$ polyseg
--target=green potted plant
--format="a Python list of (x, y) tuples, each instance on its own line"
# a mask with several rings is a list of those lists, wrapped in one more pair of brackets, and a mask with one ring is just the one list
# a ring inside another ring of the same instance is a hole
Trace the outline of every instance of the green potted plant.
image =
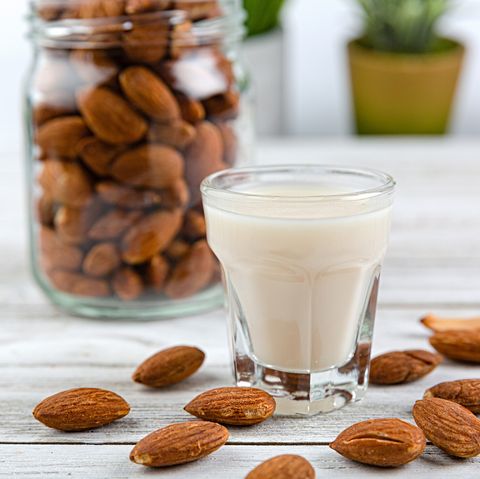
[(348, 52), (352, 91), (357, 133), (362, 134), (442, 134), (446, 132), (464, 56), (464, 47), (458, 41), (440, 36), (437, 29), (439, 19), (446, 13), (450, 6), (450, 0), (357, 0), (363, 12), (363, 34), (349, 43)]
[(285, 114), (283, 110), (284, 96), (284, 51), (283, 32), (280, 25), (280, 16), (286, 0), (242, 0), (247, 15), (246, 24), (247, 36), (243, 48), (243, 55), (249, 68), (255, 95), (255, 102), (256, 108), (255, 115), (257, 133), (264, 135), (277, 135), (283, 132)]

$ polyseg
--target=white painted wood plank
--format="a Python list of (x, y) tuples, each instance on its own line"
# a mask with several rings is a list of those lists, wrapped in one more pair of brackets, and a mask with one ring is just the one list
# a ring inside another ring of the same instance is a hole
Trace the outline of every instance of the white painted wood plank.
[(346, 479), (353, 478), (378, 478), (429, 479), (436, 477), (443, 479), (454, 478), (472, 479), (478, 477), (479, 459), (457, 460), (440, 452), (433, 446), (428, 446), (424, 454), (414, 462), (397, 469), (376, 468), (362, 465), (348, 461), (326, 446), (226, 446), (210, 456), (194, 463), (161, 470), (146, 469), (132, 463), (127, 459), (132, 446), (122, 445), (99, 446), (33, 445), (1, 445), (0, 450), (0, 478), (21, 477), (25, 479), (49, 478), (96, 479), (104, 478), (127, 479), (137, 479), (149, 477), (160, 477), (168, 479), (204, 478), (233, 479), (242, 479), (259, 463), (271, 457), (281, 454), (299, 454), (308, 459), (314, 467), (318, 478)]

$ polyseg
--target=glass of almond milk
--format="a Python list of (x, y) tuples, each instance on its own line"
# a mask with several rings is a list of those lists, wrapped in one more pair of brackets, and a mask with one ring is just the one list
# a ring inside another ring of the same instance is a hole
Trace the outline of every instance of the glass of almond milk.
[(367, 387), (371, 345), (380, 272), (388, 241), (395, 181), (388, 175), (371, 169), (308, 165), (291, 165), (230, 169), (212, 175), (203, 182), (202, 191), (207, 224), (208, 242), (222, 264), (229, 314), (229, 332), (235, 380), (238, 385), (260, 387), (274, 396), (277, 402), (277, 413), (287, 415), (307, 415), (331, 411), (363, 397)]

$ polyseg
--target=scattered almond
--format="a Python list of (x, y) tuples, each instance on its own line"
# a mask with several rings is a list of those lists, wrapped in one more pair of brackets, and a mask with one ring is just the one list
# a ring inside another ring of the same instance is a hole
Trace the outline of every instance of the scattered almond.
[(36, 419), (49, 427), (64, 431), (81, 431), (100, 427), (108, 424), (127, 415), (130, 410), (128, 403), (118, 395), (112, 392), (105, 390), (93, 388), (79, 388), (61, 392), (47, 398), (35, 407), (33, 414)]
[(316, 475), (311, 463), (301, 456), (289, 454), (285, 454), (270, 459), (260, 464), (247, 475), (245, 479), (315, 479)]
[(412, 461), (422, 454), (426, 446), (426, 439), (421, 429), (406, 422), (395, 418), (386, 418), (363, 421), (353, 425), (344, 430), (329, 446), (347, 459), (362, 463), (382, 467), (395, 467), (403, 465)]
[(476, 363), (480, 363), (480, 329), (475, 330), (452, 330), (437, 332), (429, 340), (431, 345), (439, 352), (450, 359), (460, 361)]
[(374, 384), (380, 384), (384, 385), (405, 383), (414, 381), (430, 373), (443, 359), (441, 355), (422, 350), (407, 350), (405, 351), (396, 351), (383, 354), (372, 359), (370, 369), (370, 382)]
[(256, 388), (246, 387), (224, 387), (210, 390), (203, 393), (196, 397), (188, 404), (184, 408), (187, 412), (201, 419), (228, 425), (243, 426), (248, 426), (260, 423), (271, 417), (275, 411), (276, 405), (274, 398), (266, 392)]
[(434, 397), (449, 400), (457, 403), (465, 407), (476, 414), (480, 413), (480, 379), (467, 379), (463, 380), (460, 380), (444, 382), (430, 388), (424, 393), (424, 398), (429, 398)]
[(480, 329), (480, 317), (470, 318), (441, 318), (433, 314), (429, 314), (421, 319), (422, 324), (433, 331), (438, 332), (449, 330), (461, 330)]
[(428, 439), (435, 445), (449, 454), (457, 457), (461, 457), (465, 458), (474, 457), (480, 454), (480, 420), (470, 411), (464, 407), (454, 402), (438, 398), (427, 398), (416, 402), (413, 408), (413, 416), (417, 424), (423, 431)]
[(188, 346), (177, 346), (160, 351), (145, 361), (137, 368), (132, 377), (134, 381), (152, 387), (163, 387), (178, 383), (184, 380), (192, 375), (200, 368), (204, 361), (205, 355), (200, 349)]
[(173, 424), (150, 434), (137, 443), (131, 452), (130, 459), (135, 463), (151, 467), (160, 467), (171, 466), (196, 461), (214, 452), (226, 443), (229, 437), (228, 429), (218, 424), (200, 421)]

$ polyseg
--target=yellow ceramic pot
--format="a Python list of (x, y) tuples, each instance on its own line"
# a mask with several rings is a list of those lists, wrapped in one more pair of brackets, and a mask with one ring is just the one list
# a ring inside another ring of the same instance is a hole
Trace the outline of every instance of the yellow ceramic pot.
[(438, 52), (423, 54), (402, 54), (376, 51), (362, 46), (358, 39), (349, 43), (348, 52), (356, 126), (358, 134), (384, 134), (388, 135), (401, 134), (444, 134), (447, 130), (454, 98), (464, 56), (464, 47), (457, 42), (449, 40), (444, 41), (449, 47)]

